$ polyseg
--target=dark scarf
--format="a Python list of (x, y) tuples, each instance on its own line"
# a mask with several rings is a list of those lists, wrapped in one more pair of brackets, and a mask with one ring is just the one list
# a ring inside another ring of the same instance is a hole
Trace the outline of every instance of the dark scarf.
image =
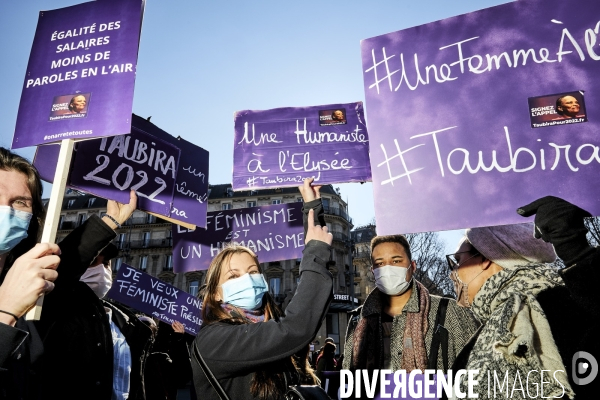
[[(414, 280), (413, 290), (417, 290), (419, 306), (419, 313), (407, 312), (404, 336), (402, 363), (402, 369), (409, 371), (416, 369), (424, 370), (427, 366), (427, 358), (425, 342), (425, 337), (428, 327), (428, 317), (430, 306), (429, 291), (419, 282)], [(382, 368), (383, 354), (381, 330), (381, 314), (383, 310), (380, 304), (378, 313), (368, 315), (360, 319), (354, 331), (352, 355), (352, 368), (372, 370)]]
[(264, 309), (254, 310), (249, 310), (234, 306), (230, 304), (224, 303), (220, 305), (225, 311), (229, 315), (234, 318), (239, 318), (247, 320), (252, 323), (260, 322), (264, 322)]

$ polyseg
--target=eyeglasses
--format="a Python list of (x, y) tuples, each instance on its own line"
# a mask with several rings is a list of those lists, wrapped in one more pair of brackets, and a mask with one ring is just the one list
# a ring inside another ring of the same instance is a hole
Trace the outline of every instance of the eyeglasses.
[[(470, 251), (462, 251), (464, 252), (459, 252), (452, 254), (446, 255), (446, 258), (449, 268), (450, 271), (458, 269), (461, 263), (460, 264), (457, 260), (456, 255), (466, 253), (470, 253)], [(477, 252), (470, 257), (462, 261), (462, 263), (463, 263), (481, 254)]]

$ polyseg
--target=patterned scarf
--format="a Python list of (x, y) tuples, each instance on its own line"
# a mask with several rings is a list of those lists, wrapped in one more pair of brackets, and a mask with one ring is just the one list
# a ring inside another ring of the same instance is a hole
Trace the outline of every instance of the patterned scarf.
[[(413, 290), (417, 290), (419, 306), (419, 312), (407, 312), (403, 346), (402, 369), (409, 371), (416, 369), (424, 370), (427, 366), (427, 358), (425, 342), (425, 336), (428, 329), (428, 317), (430, 306), (429, 291), (419, 282), (414, 280)], [(373, 314), (360, 319), (355, 329), (352, 353), (352, 368), (372, 370), (382, 368), (383, 345), (381, 335), (381, 324), (380, 314)], [(383, 312), (381, 305), (378, 309)]]
[(428, 329), (428, 318), (430, 307), (430, 298), (428, 290), (419, 282), (414, 279), (415, 285), (412, 290), (418, 289), (419, 299), (419, 313), (407, 312), (406, 323), (404, 334), (403, 354), (402, 356), (401, 369), (408, 371), (419, 369), (422, 371), (426, 369), (428, 361), (425, 343), (425, 336)]
[[(509, 382), (514, 382), (518, 375), (524, 382), (528, 372), (546, 370), (551, 381), (544, 385), (544, 397), (560, 396), (564, 392), (567, 397), (573, 398), (574, 394), (569, 384), (565, 366), (553, 338), (549, 324), (541, 307), (536, 298), (539, 293), (549, 288), (565, 285), (556, 270), (542, 264), (530, 264), (512, 269), (504, 269), (487, 280), (475, 297), (471, 309), (484, 325), (469, 357), (466, 368), (470, 370), (479, 370), (480, 381), (486, 380), (489, 372), (492, 377), (495, 372), (503, 377), (508, 372)], [(487, 398), (487, 385), (479, 385), (479, 398)], [(466, 388), (464, 379), (460, 386)]]
[(231, 317), (236, 318), (240, 318), (245, 319), (252, 323), (260, 322), (264, 322), (264, 309), (253, 310), (249, 310), (237, 307), (226, 303), (222, 303), (221, 306)]

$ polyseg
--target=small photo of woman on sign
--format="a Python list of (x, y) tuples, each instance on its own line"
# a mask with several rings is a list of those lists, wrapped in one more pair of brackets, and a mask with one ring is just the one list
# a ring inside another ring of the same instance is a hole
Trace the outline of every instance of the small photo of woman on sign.
[(70, 101), (68, 109), (73, 113), (81, 114), (86, 112), (87, 98), (83, 95), (77, 95), (72, 97), (71, 101)]
[(347, 122), (346, 117), (346, 113), (345, 109), (341, 108), (340, 109), (326, 110), (319, 110), (319, 120), (320, 126), (329, 125), (333, 125), (346, 124)]
[(580, 103), (574, 96), (570, 95), (560, 96), (556, 101), (556, 113), (562, 117), (560, 119), (580, 118), (585, 117), (586, 114), (580, 113), (581, 109)]
[(528, 99), (531, 124), (531, 128), (536, 128), (560, 125), (569, 125), (575, 123), (587, 122), (584, 98), (584, 91), (574, 91), (572, 92), (560, 93), (530, 98)]
[(61, 95), (53, 98), (49, 120), (52, 121), (76, 118), (85, 118), (87, 115), (91, 93), (77, 93), (75, 94)]

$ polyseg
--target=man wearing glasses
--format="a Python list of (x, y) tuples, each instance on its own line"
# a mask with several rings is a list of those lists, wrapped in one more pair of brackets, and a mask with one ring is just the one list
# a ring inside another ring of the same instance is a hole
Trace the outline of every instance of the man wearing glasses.
[(345, 349), (343, 368), (351, 370), (364, 369), (371, 371), (375, 369), (405, 370), (409, 372), (416, 369), (439, 369), (445, 371), (449, 369), (458, 354), (478, 327), (478, 323), (466, 308), (458, 306), (455, 300), (429, 294), (426, 288), (413, 277), (417, 265), (412, 259), (409, 243), (403, 235), (376, 236), (371, 242), (372, 265), (371, 270), (374, 274), (376, 287), (369, 295), (362, 306), (357, 309), (348, 326)]

